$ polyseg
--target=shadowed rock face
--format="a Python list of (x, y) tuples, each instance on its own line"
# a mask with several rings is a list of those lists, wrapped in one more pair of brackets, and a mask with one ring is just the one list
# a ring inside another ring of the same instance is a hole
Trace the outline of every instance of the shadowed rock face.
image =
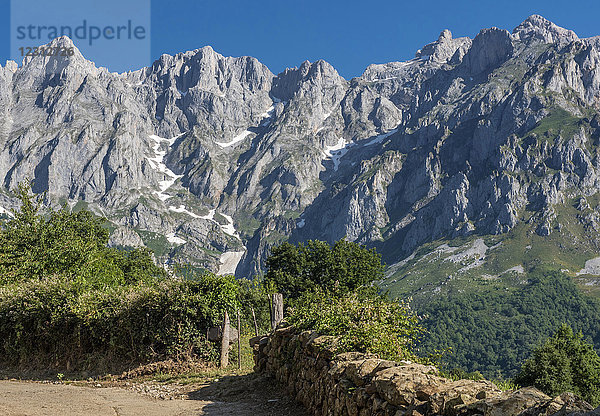
[[(276, 76), (253, 57), (225, 58), (208, 47), (158, 59), (151, 67), (119, 75), (94, 66), (77, 51), (70, 58), (30, 57), (20, 67), (10, 62), (0, 69), (0, 171), (2, 182), (0, 205), (6, 208), (16, 205), (8, 192), (24, 179), (32, 179), (35, 192), (48, 191), (47, 204), (78, 203), (108, 218), (116, 227), (113, 244), (150, 244), (161, 261), (187, 261), (217, 272), (223, 253), (244, 253), (235, 273), (246, 276), (260, 270), (271, 245), (289, 238), (294, 242), (317, 238), (332, 241), (343, 237), (380, 248), (388, 264), (398, 261), (424, 242), (441, 237), (508, 232), (521, 220), (523, 209), (534, 210), (533, 222), (538, 233), (551, 234), (555, 227), (554, 207), (573, 197), (595, 195), (599, 186), (597, 148), (599, 135), (600, 51), (598, 39), (582, 39), (539, 16), (531, 16), (511, 33), (495, 28), (482, 30), (474, 39), (453, 39), (450, 31), (443, 31), (438, 40), (423, 47), (413, 60), (369, 66), (361, 77), (346, 81), (325, 61), (305, 62)], [(72, 47), (69, 38), (58, 38), (51, 45)]]

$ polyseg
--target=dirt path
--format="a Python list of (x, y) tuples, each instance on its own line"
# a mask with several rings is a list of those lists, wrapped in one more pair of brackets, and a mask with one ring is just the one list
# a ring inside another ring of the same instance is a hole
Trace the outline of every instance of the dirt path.
[[(144, 385), (143, 390), (139, 387), (96, 387), (92, 382), (85, 386), (14, 381), (0, 381), (0, 415), (7, 416), (140, 416), (232, 415), (249, 416), (259, 415), (306, 416), (304, 409), (283, 394), (279, 386), (272, 380), (253, 375), (248, 376), (226, 377), (215, 383), (169, 388), (170, 393), (166, 399), (156, 399), (139, 391), (153, 390), (152, 386)], [(155, 387), (160, 391), (162, 384)]]

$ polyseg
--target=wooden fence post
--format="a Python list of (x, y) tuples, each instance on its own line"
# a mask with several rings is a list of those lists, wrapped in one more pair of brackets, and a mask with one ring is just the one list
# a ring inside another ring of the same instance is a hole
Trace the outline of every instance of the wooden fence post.
[(280, 293), (273, 293), (271, 297), (272, 308), (271, 323), (272, 330), (274, 330), (277, 326), (283, 319), (283, 295)]
[(251, 307), (251, 311), (253, 318), (255, 330), (255, 336), (257, 336), (259, 335), (258, 330), (257, 322), (254, 309), (255, 308)]
[(237, 339), (238, 345), (238, 369), (240, 369), (241, 371), (242, 366), (241, 345), (241, 326), (240, 311), (238, 308), (237, 313), (237, 317), (238, 337), (238, 341)]
[(225, 311), (222, 332), (221, 344), (220, 367), (223, 368), (228, 367), (229, 340), (230, 326), (228, 313), (229, 312)]

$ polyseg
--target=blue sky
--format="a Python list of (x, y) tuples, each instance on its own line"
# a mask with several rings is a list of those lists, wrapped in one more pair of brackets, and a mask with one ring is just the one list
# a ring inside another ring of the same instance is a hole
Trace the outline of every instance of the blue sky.
[[(360, 75), (368, 64), (411, 59), (421, 46), (436, 39), (442, 29), (450, 29), (454, 36), (475, 36), (481, 28), (494, 26), (511, 30), (529, 15), (536, 12), (562, 26), (573, 30), (581, 37), (600, 35), (600, 1), (511, 1), (377, 1), (367, 2), (347, 0), (343, 1), (235, 0), (210, 1), (174, 0), (168, 1), (146, 0), (121, 0), (118, 7), (111, 6), (106, 14), (110, 16), (122, 16), (127, 13), (134, 18), (148, 12), (135, 7), (140, 2), (151, 1), (151, 21), (148, 28), (149, 53), (132, 62), (125, 62), (123, 56), (96, 57), (96, 63), (115, 71), (132, 70), (149, 64), (163, 53), (172, 54), (209, 45), (222, 54), (231, 56), (250, 55), (256, 57), (276, 73), (288, 67), (298, 66), (303, 60), (326, 59), (346, 78)], [(2, 64), (10, 55), (10, 25), (9, 0), (0, 0), (0, 60)], [(57, 16), (67, 12), (47, 1), (44, 13)], [(97, 7), (105, 2), (99, 1), (81, 0), (77, 2)], [(26, 8), (29, 0), (14, 0)], [(77, 44), (86, 56), (85, 48)], [(97, 16), (98, 10), (89, 15)]]

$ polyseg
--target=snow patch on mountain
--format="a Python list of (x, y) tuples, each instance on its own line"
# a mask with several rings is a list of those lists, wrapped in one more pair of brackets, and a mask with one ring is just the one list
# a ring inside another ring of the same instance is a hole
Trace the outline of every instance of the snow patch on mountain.
[(178, 208), (171, 206), (170, 210), (175, 212), (186, 213), (195, 218), (197, 218), (211, 221), (219, 226), (223, 232), (240, 240), (241, 240), (240, 236), (235, 228), (232, 217), (222, 213), (218, 214), (227, 220), (227, 224), (221, 224), (215, 220), (215, 214), (217, 214), (215, 209), (210, 209), (207, 215), (202, 216), (192, 213), (186, 209), (183, 205), (179, 205), (181, 206)]
[(273, 97), (273, 99), (272, 97), (273, 103), (265, 112), (260, 115), (263, 119), (260, 123), (261, 126), (265, 126), (271, 123), (272, 119), (275, 114), (275, 107), (279, 102), (280, 104), (281, 100)]
[(186, 243), (187, 241), (181, 238), (175, 236), (175, 233), (170, 233), (165, 236), (170, 243), (175, 244), (181, 245)]
[(186, 209), (184, 205), (180, 205), (179, 207), (171, 206), (169, 206), (169, 210), (175, 212), (180, 213), (184, 213), (194, 218), (201, 218), (200, 216)]
[(155, 191), (160, 200), (164, 202), (173, 196), (164, 193), (180, 178), (184, 175), (177, 175), (166, 166), (163, 161), (167, 151), (165, 150), (160, 150), (162, 143), (167, 143), (169, 149), (181, 135), (176, 136), (170, 139), (163, 138), (155, 135), (150, 135), (149, 138), (154, 141), (153, 150), (155, 154), (154, 157), (147, 157), (148, 160), (152, 168), (164, 174), (166, 178), (159, 182), (159, 191)]
[(248, 130), (245, 130), (233, 138), (231, 141), (227, 142), (215, 142), (217, 145), (223, 148), (229, 147), (237, 143), (242, 141), (248, 136), (254, 133)]
[(240, 238), (234, 226), (232, 217), (227, 215), (223, 213), (219, 214), (229, 222), (227, 224), (223, 225), (221, 225), (221, 229), (227, 234), (236, 238), (240, 239)]
[[(385, 133), (380, 134), (368, 141), (358, 142), (348, 142), (342, 138), (339, 139), (337, 144), (330, 146), (326, 145), (323, 152), (325, 156), (323, 160), (332, 160), (334, 164), (334, 171), (337, 171), (341, 162), (341, 158), (348, 152), (350, 148), (357, 146), (369, 146), (380, 143), (398, 131), (398, 127)], [(322, 127), (317, 130), (318, 133), (322, 128)]]
[(227, 251), (229, 252), (222, 253), (220, 257), (220, 265), (217, 274), (218, 275), (234, 274), (238, 264), (245, 253), (245, 251)]
[(208, 214), (204, 216), (200, 216), (199, 218), (213, 221), (215, 222), (217, 221), (214, 221), (214, 216), (216, 211), (215, 209), (211, 209)]
[[(282, 101), (276, 98), (273, 98), (273, 104), (268, 108), (260, 116), (262, 118), (258, 126), (266, 126), (270, 124), (275, 113), (275, 105)], [(247, 129), (242, 132), (236, 136), (229, 142), (214, 142), (219, 146), (223, 148), (229, 147), (233, 145), (246, 139), (250, 135), (255, 133)]]
[(325, 160), (332, 160), (334, 165), (334, 171), (338, 170), (340, 163), (340, 159), (348, 152), (347, 148), (349, 144), (344, 138), (340, 138), (337, 144), (333, 146), (326, 146), (324, 152), (325, 156)]
[(374, 144), (381, 143), (381, 142), (397, 132), (399, 128), (397, 128), (385, 133), (381, 134), (372, 139), (364, 144), (364, 146), (369, 146)]

